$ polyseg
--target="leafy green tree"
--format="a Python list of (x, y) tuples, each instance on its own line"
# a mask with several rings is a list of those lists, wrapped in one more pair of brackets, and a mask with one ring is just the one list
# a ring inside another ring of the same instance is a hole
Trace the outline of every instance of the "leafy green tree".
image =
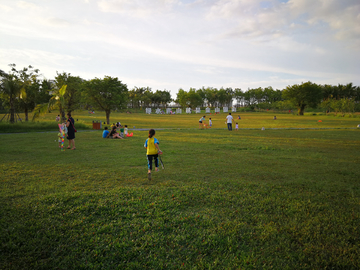
[(356, 103), (355, 104), (355, 99), (347, 98), (336, 99), (332, 97), (325, 100), (320, 104), (321, 108), (324, 108), (327, 112), (331, 110), (337, 115), (337, 113), (341, 112), (343, 116), (347, 113), (351, 114), (355, 111), (355, 107)]
[(187, 105), (193, 109), (202, 105), (203, 104), (203, 100), (202, 98), (195, 88), (190, 88), (187, 94)]
[(38, 79), (39, 73), (38, 75), (39, 70), (34, 68), (30, 65), (26, 67), (21, 70), (17, 70), (15, 64), (10, 64), (11, 70), (9, 74), (2, 72), (2, 92), (6, 97), (7, 95), (10, 109), (10, 122), (14, 123), (15, 103), (25, 112), (25, 121), (28, 121), (28, 115), (29, 111), (35, 107), (37, 100), (37, 95), (40, 91), (40, 83)]
[(226, 106), (230, 107), (231, 103), (232, 100), (234, 96), (234, 90), (233, 92), (232, 88), (228, 88), (224, 89), (225, 88), (220, 88), (217, 92), (216, 94), (217, 98), (218, 103), (219, 101), (220, 106)]
[(145, 107), (149, 107), (151, 102), (153, 93), (151, 88), (150, 87), (146, 87), (144, 91), (142, 96), (141, 97), (141, 102)]
[(151, 98), (151, 103), (156, 107), (158, 107), (161, 103), (162, 99), (161, 94), (158, 89), (155, 93), (152, 93)]
[(111, 111), (125, 107), (126, 107), (128, 99), (128, 92), (127, 85), (119, 81), (117, 77), (114, 78), (106, 75), (103, 79), (96, 78), (89, 81), (84, 81), (84, 89), (83, 93), (85, 100), (97, 109), (105, 111), (107, 124), (110, 124), (110, 115)]
[(31, 66), (30, 66), (17, 71), (19, 77), (22, 83), (22, 89), (19, 102), (19, 107), (24, 111), (25, 115), (25, 121), (28, 121), (28, 117), (29, 111), (32, 111), (35, 107), (37, 103), (41, 103), (44, 101), (46, 94), (48, 98), (47, 101), (49, 100), (50, 96), (46, 93), (47, 89), (43, 88), (40, 80), (39, 79), (38, 69), (35, 69)]
[(237, 103), (241, 103), (242, 102), (244, 98), (244, 94), (240, 88), (236, 88), (234, 91), (234, 97), (237, 101)]
[(310, 107), (315, 108), (321, 101), (323, 96), (322, 87), (316, 84), (309, 81), (310, 82), (303, 83), (299, 85), (295, 84), (296, 85), (286, 87), (283, 91), (283, 98), (289, 100), (297, 107), (299, 115), (304, 115), (304, 111), (306, 107)]
[(24, 111), (25, 115), (25, 121), (28, 121), (28, 117), (29, 111), (32, 111), (35, 107), (36, 105), (37, 95), (40, 91), (40, 81), (33, 77), (32, 81), (23, 88), (23, 92), (20, 97), (19, 102), (19, 107)]
[(167, 104), (172, 101), (170, 92), (165, 90), (161, 91), (162, 90), (157, 90), (155, 94), (159, 96), (159, 98), (160, 104), (162, 104), (166, 109)]
[(254, 109), (256, 104), (257, 104), (256, 99), (256, 90), (254, 89), (248, 89), (247, 91), (243, 93), (243, 98), (245, 102), (245, 105), (251, 107), (251, 109)]
[(64, 106), (60, 112), (62, 117), (64, 118), (65, 116), (65, 111), (70, 112), (74, 110), (79, 108), (81, 103), (81, 99), (83, 86), (83, 82), (84, 80), (77, 76), (73, 76), (69, 73), (58, 73), (57, 71), (57, 76), (55, 77), (55, 81), (56, 89), (60, 90), (65, 84), (67, 86), (66, 91), (63, 97), (64, 99)]
[(202, 104), (205, 104), (206, 102), (206, 89), (205, 87), (201, 87), (203, 88), (199, 89), (196, 91), (198, 95), (202, 98)]
[(296, 108), (292, 102), (288, 100), (279, 100), (281, 101), (276, 101), (271, 104), (271, 108), (275, 110), (283, 111), (286, 110), (292, 110)]
[(176, 100), (175, 100), (180, 106), (184, 108), (188, 106), (187, 93), (187, 92), (180, 88), (178, 91)]
[(209, 107), (214, 107), (218, 104), (216, 104), (218, 101), (218, 90), (215, 88), (210, 87), (206, 88), (204, 92), (205, 92), (205, 96)]
[(195, 88), (189, 88), (191, 89), (187, 92), (180, 88), (177, 94), (177, 98), (176, 100), (183, 108), (188, 107), (195, 108), (202, 105), (203, 104), (203, 100), (201, 96)]
[(12, 69), (10, 73), (8, 73), (2, 72), (0, 76), (0, 90), (2, 98), (2, 99), (7, 101), (9, 105), (10, 111), (10, 123), (15, 123), (15, 104), (20, 98), (22, 87), (22, 83), (18, 76), (16, 72), (15, 65), (16, 64), (11, 64)]
[[(53, 110), (59, 109), (59, 113), (63, 122), (66, 118), (65, 117), (65, 105), (66, 107), (65, 99), (65, 95), (67, 87), (67, 85), (63, 85), (60, 89), (53, 89), (52, 94), (50, 100), (46, 103), (39, 104), (34, 108), (34, 112), (32, 121), (33, 121), (41, 115), (45, 114), (52, 111)], [(44, 85), (48, 86), (46, 83)]]

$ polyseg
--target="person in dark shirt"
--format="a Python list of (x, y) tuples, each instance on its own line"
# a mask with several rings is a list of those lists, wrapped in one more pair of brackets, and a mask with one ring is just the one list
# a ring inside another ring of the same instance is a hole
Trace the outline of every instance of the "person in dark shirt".
[(68, 133), (67, 138), (69, 142), (67, 149), (75, 150), (76, 149), (75, 144), (75, 126), (74, 128), (75, 120), (71, 117), (71, 113), (69, 111), (68, 115), (67, 113), (68, 119), (66, 123), (66, 126), (68, 130)]

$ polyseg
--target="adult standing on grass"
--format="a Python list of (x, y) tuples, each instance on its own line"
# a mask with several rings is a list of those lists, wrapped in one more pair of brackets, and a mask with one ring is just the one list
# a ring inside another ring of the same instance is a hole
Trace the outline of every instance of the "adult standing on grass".
[(230, 112), (229, 114), (226, 118), (228, 129), (230, 131), (232, 131), (232, 122), (234, 122), (234, 120)]
[(199, 119), (199, 129), (204, 129), (203, 123), (204, 123), (206, 115), (205, 117), (205, 115), (203, 116)]
[(67, 113), (68, 119), (66, 123), (66, 126), (68, 130), (68, 133), (67, 138), (69, 142), (67, 149), (75, 150), (75, 126), (74, 128), (75, 121), (71, 116), (71, 112)]

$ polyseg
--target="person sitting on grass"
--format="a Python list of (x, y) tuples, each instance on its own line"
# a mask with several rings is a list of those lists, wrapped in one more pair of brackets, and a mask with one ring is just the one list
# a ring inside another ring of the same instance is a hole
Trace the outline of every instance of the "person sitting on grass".
[(117, 133), (116, 128), (116, 126), (113, 126), (111, 130), (107, 136), (107, 138), (113, 138), (113, 139), (117, 138), (122, 139), (122, 137), (119, 137), (121, 136)]
[(128, 129), (127, 125), (123, 126), (125, 127), (124, 130), (124, 136), (127, 136), (128, 134)]
[(107, 126), (106, 128), (105, 126), (102, 136), (102, 138), (107, 138), (109, 133), (110, 133)]
[(120, 134), (119, 134), (121, 138), (124, 138), (124, 128), (121, 124), (120, 127)]

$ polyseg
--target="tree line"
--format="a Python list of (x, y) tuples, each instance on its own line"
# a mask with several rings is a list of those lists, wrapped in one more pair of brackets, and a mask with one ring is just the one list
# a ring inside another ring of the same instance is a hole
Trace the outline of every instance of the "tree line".
[(281, 90), (270, 87), (249, 89), (243, 92), (240, 88), (221, 88), (203, 87), (199, 89), (191, 88), (187, 91), (180, 88), (175, 99), (171, 98), (170, 91), (164, 90), (152, 91), (151, 87), (135, 87), (129, 91), (128, 86), (115, 77), (106, 76), (102, 79), (98, 78), (86, 80), (65, 72), (61, 73), (57, 72), (54, 80), (49, 80), (42, 77), (39, 70), (31, 66), (18, 70), (15, 64), (11, 64), (9, 72), (0, 71), (0, 98), (1, 104), (0, 109), (5, 110), (10, 113), (10, 122), (14, 124), (16, 112), (23, 112), (25, 116), (25, 121), (29, 121), (29, 112), (33, 112), (33, 120), (43, 113), (58, 110), (61, 117), (65, 118), (66, 113), (80, 108), (105, 111), (107, 123), (109, 123), (110, 113), (114, 111), (129, 108), (160, 107), (166, 107), (170, 102), (174, 102), (183, 108), (235, 106), (247, 107), (251, 110), (260, 109), (271, 109), (280, 110), (297, 109), (299, 115), (303, 115), (306, 108), (321, 108), (328, 112), (341, 113), (351, 113), (355, 111), (360, 111), (360, 87), (351, 83), (334, 85), (321, 85), (310, 82), (292, 85)]
[(345, 85), (341, 84), (335, 85), (320, 85), (310, 82), (306, 82), (299, 84), (291, 85), (282, 90), (274, 90), (271, 86), (264, 88), (260, 88), (249, 89), (244, 92), (240, 89), (224, 88), (219, 89), (207, 87), (198, 89), (190, 88), (188, 92), (179, 88), (176, 101), (183, 107), (190, 107), (192, 108), (204, 106), (215, 107), (229, 107), (233, 106), (238, 107), (247, 107), (251, 110), (258, 109), (272, 109), (276, 110), (297, 109), (299, 115), (303, 115), (306, 108), (322, 108), (328, 112), (332, 111), (336, 113), (351, 113), (356, 111), (360, 111), (360, 87), (349, 83)]

